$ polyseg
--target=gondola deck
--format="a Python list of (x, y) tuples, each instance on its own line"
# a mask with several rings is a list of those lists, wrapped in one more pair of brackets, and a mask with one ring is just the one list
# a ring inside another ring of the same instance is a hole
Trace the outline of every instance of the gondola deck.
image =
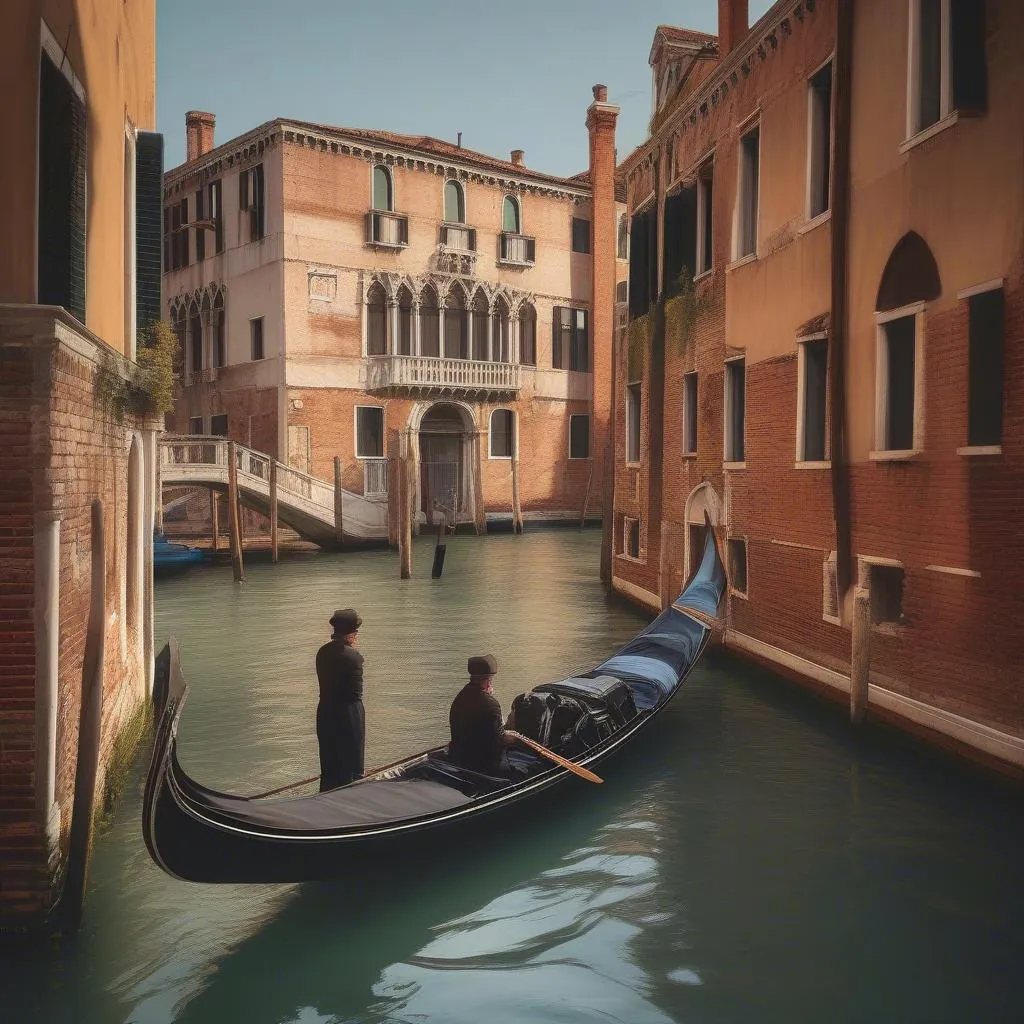
[[(158, 658), (156, 697), (159, 721), (143, 806), (143, 832), (154, 862), (174, 877), (201, 882), (288, 882), (333, 877), (391, 854), (406, 855), (413, 847), (447, 849), (462, 830), (520, 806), (573, 777), (571, 772), (527, 752), (512, 755), (521, 772), (513, 780), (474, 773), (448, 761), (444, 747), (422, 752), (356, 783), (326, 793), (262, 801), (213, 791), (192, 780), (178, 762), (176, 748), (177, 727), (187, 691), (173, 638)], [(710, 522), (702, 563), (680, 598), (616, 654), (587, 675), (537, 687), (538, 691), (588, 694), (596, 700), (622, 681), (631, 693), (636, 715), (571, 759), (591, 769), (635, 737), (671, 700), (711, 639), (710, 627), (725, 589), (725, 572)]]

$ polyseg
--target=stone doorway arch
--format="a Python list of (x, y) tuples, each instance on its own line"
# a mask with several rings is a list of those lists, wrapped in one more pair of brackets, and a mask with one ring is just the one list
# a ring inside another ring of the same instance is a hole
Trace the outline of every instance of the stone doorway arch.
[(417, 523), (435, 523), (435, 511), (441, 509), (449, 522), (474, 522), (477, 463), (476, 456), (477, 428), (472, 408), (458, 400), (442, 400), (417, 403), (409, 417), (410, 438), (414, 438), (418, 467), (415, 503)]
[(716, 526), (723, 526), (723, 504), (718, 494), (709, 482), (705, 481), (693, 489), (686, 501), (684, 514), (685, 526), (685, 555), (684, 580), (688, 581), (696, 570), (702, 557), (706, 536), (705, 511), (710, 518), (711, 523)]

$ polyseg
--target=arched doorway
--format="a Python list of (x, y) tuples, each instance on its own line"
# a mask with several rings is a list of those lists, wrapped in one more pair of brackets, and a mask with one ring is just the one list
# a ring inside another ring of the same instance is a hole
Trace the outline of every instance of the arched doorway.
[(433, 522), (435, 508), (443, 509), (447, 520), (464, 521), (472, 518), (473, 502), (472, 476), (474, 469), (472, 444), (476, 431), (470, 411), (457, 403), (439, 402), (428, 407), (419, 419), (418, 432), (420, 463), (420, 494), (419, 507), (428, 522)]
[(688, 497), (685, 508), (686, 542), (684, 578), (688, 581), (698, 567), (703, 553), (706, 537), (705, 511), (714, 525), (722, 525), (721, 513), (722, 509), (721, 500), (712, 486), (706, 482), (697, 486)]

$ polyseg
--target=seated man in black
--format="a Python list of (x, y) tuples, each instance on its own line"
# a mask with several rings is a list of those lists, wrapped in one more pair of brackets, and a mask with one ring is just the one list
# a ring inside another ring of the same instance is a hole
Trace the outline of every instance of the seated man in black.
[(465, 768), (490, 775), (507, 775), (511, 772), (504, 752), (515, 740), (505, 732), (500, 704), (492, 693), (492, 679), (497, 670), (497, 660), (491, 655), (468, 658), (470, 680), (457, 695), (451, 706), (450, 715), (451, 740), (449, 746), (449, 757), (456, 763)]

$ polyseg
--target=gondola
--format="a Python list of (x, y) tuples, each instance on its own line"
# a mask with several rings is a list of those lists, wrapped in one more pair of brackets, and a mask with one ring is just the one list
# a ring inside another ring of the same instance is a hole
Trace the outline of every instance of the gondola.
[(153, 550), (153, 570), (155, 576), (167, 576), (179, 574), (204, 561), (204, 552), (197, 548), (174, 542), (169, 541), (164, 535), (156, 533), (154, 537)]
[[(174, 878), (203, 883), (303, 882), (342, 876), (394, 861), (408, 866), (461, 851), (469, 837), (492, 836), (515, 827), (517, 819), (579, 784), (571, 772), (527, 750), (510, 750), (511, 777), (483, 775), (452, 763), (444, 746), (417, 753), (349, 785), (312, 795), (265, 800), (228, 795), (204, 787), (189, 777), (177, 759), (176, 733), (187, 690), (173, 638), (158, 657), (155, 693), (158, 722), (144, 798), (142, 821), (145, 843), (155, 863)], [(513, 701), (516, 730), (590, 770), (634, 740), (670, 702), (711, 639), (727, 580), (715, 534), (708, 520), (702, 561), (678, 600), (620, 650), (589, 673), (538, 686)]]

